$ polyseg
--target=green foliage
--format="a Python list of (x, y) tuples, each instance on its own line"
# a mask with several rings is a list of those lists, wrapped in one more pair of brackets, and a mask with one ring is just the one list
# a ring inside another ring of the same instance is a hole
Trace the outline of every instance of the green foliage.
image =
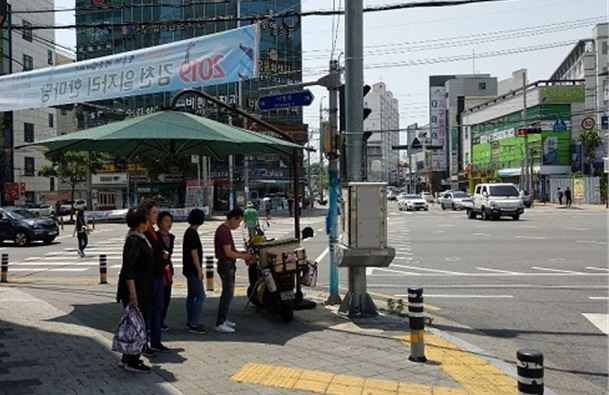
[(191, 156), (180, 155), (175, 157), (163, 156), (152, 157), (154, 156), (139, 157), (137, 161), (146, 169), (148, 176), (153, 184), (159, 181), (159, 176), (162, 174), (169, 174), (175, 171), (180, 172), (184, 175), (184, 178), (196, 176), (197, 170), (197, 165), (191, 162)]
[(38, 175), (44, 177), (56, 177), (62, 181), (70, 184), (71, 188), (71, 199), (74, 200), (74, 193), (77, 183), (81, 180), (86, 177), (88, 169), (93, 175), (102, 169), (105, 162), (105, 155), (98, 153), (92, 153), (77, 151), (69, 151), (65, 152), (59, 152), (44, 155), (53, 164), (43, 166), (38, 170)]
[(321, 184), (322, 188), (327, 189), (329, 184), (328, 169), (328, 168), (324, 166), (319, 166), (321, 165), (317, 162), (313, 163), (311, 163), (310, 170), (311, 170), (312, 178), (318, 180), (321, 174)]
[(593, 172), (592, 168), (596, 153), (597, 149), (602, 145), (602, 139), (598, 130), (592, 129), (594, 130), (581, 131), (579, 139), (584, 149), (585, 155), (585, 162), (589, 164), (590, 168), (590, 174), (594, 173)]

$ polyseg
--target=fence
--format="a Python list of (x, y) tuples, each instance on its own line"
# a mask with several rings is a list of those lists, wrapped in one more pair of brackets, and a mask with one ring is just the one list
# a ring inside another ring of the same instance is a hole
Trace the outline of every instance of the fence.
[(557, 192), (559, 187), (564, 192), (567, 187), (571, 190), (574, 204), (580, 203), (597, 204), (601, 204), (602, 202), (600, 191), (600, 177), (584, 177), (580, 179), (583, 180), (583, 199), (577, 199), (574, 178), (570, 177), (558, 176), (560, 177), (549, 177), (548, 194), (549, 192), (549, 200), (554, 203), (558, 203), (558, 199)]

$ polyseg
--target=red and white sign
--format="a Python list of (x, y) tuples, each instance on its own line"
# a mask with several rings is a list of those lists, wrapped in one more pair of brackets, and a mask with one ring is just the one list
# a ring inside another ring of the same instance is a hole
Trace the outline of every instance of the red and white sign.
[(590, 117), (587, 117), (582, 120), (581, 125), (582, 129), (587, 130), (592, 130), (596, 126), (596, 122), (594, 118)]

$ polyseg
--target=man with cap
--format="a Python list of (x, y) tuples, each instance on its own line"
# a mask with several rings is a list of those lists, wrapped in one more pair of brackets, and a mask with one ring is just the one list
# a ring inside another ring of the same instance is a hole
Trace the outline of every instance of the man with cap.
[(256, 229), (259, 224), (258, 214), (252, 202), (248, 202), (247, 207), (243, 214), (244, 214), (244, 226), (248, 229), (248, 233), (250, 238), (256, 234)]

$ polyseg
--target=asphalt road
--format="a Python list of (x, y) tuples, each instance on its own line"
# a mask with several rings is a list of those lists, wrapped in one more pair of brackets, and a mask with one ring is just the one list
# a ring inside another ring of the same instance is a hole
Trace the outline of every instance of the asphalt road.
[[(518, 348), (531, 347), (544, 352), (546, 368), (546, 385), (560, 394), (606, 394), (608, 373), (607, 342), (607, 314), (609, 270), (607, 260), (607, 216), (605, 211), (535, 207), (525, 212), (520, 221), (507, 220), (495, 221), (468, 220), (464, 212), (442, 211), (436, 206), (428, 212), (399, 212), (391, 202), (388, 217), (389, 244), (397, 248), (397, 256), (388, 269), (368, 269), (368, 287), (371, 293), (406, 299), (407, 287), (423, 286), (426, 303), (438, 308), (429, 312), (438, 317), (433, 325), (482, 348), (514, 365)], [(17, 281), (97, 281), (98, 254), (108, 255), (110, 282), (117, 275), (126, 227), (119, 224), (99, 224), (92, 235), (85, 259), (78, 257), (75, 250), (76, 240), (71, 237), (72, 228), (68, 226), (54, 245), (15, 248), (9, 243), (0, 246), (1, 252), (10, 254), (10, 279)], [(327, 285), (328, 271), (327, 240), (324, 230), (324, 217), (303, 218), (303, 226), (311, 225), (316, 233), (316, 238), (304, 241), (309, 257), (320, 261), (319, 285)], [(271, 219), (268, 237), (285, 237), (293, 234), (291, 218)], [(200, 229), (205, 255), (212, 253), (213, 231), (220, 222), (210, 222)], [(174, 264), (181, 265), (181, 240), (186, 224), (177, 223), (173, 231), (178, 236)], [(347, 288), (347, 270), (340, 269), (341, 288)], [(238, 282), (245, 282), (246, 274), (244, 269), (238, 276)], [(238, 244), (243, 232), (237, 231), (234, 235)]]

